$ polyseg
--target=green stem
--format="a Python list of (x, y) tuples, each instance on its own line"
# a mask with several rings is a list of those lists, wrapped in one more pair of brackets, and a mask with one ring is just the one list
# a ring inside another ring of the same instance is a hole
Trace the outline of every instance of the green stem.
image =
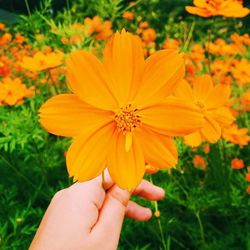
[[(42, 158), (38, 157), (37, 158), (38, 164), (41, 170), (43, 177), (43, 182), (45, 183), (46, 187), (50, 188), (49, 187), (49, 186), (46, 176), (47, 178), (47, 170), (43, 161)], [(34, 149), (37, 155), (40, 155), (40, 153), (35, 140), (33, 139), (32, 138), (32, 143), (34, 147)]]
[(66, 0), (67, 10), (68, 17), (69, 21), (68, 19), (69, 23), (70, 25), (71, 23), (71, 18), (72, 20), (71, 16), (70, 7), (69, 0)]
[(56, 82), (54, 80), (50, 69), (46, 70), (48, 71), (48, 75), (51, 80), (52, 84), (50, 89), (53, 96), (54, 95), (59, 93), (59, 92), (56, 86)]
[[(8, 166), (20, 177), (24, 180), (31, 186), (36, 190), (37, 188), (37, 186), (35, 185), (24, 175), (14, 166), (7, 160), (1, 155), (0, 156), (1, 160), (5, 162), (7, 166)], [(40, 190), (41, 194), (47, 199), (49, 200), (50, 199), (49, 195)]]
[(201, 240), (203, 245), (205, 245), (205, 241), (204, 230), (200, 216), (200, 211), (197, 211), (195, 214), (198, 221), (200, 232)]
[(167, 250), (167, 247), (165, 242), (164, 237), (162, 226), (160, 218), (157, 218), (158, 225), (161, 237), (163, 248), (165, 250)]
[(28, 0), (24, 0), (25, 2), (26, 8), (29, 16), (31, 16), (31, 13), (29, 5)]
[[(161, 240), (162, 244), (164, 250), (167, 250), (167, 247), (164, 239), (164, 235), (162, 227), (162, 225), (160, 217), (160, 213), (158, 207), (158, 202), (156, 201), (152, 201), (153, 204), (155, 209), (155, 213), (154, 213), (156, 217), (160, 233)], [(149, 175), (149, 179), (152, 184), (153, 184), (153, 180), (151, 175)]]
[(213, 17), (212, 21), (212, 25), (210, 26), (212, 26), (208, 31), (208, 44), (207, 48), (208, 62), (208, 69), (210, 76), (211, 74), (211, 64), (212, 60), (210, 50), (210, 44), (212, 41), (212, 35), (214, 32), (213, 33), (215, 24), (215, 18)]
[(208, 69), (210, 75), (211, 73), (211, 57), (210, 50), (211, 36), (211, 31), (209, 28), (208, 33), (208, 42), (207, 49), (208, 63)]
[(184, 51), (184, 53), (187, 49), (190, 43), (192, 36), (195, 26), (195, 21), (193, 21), (191, 25), (191, 27), (189, 31), (188, 36), (184, 44), (182, 51)]

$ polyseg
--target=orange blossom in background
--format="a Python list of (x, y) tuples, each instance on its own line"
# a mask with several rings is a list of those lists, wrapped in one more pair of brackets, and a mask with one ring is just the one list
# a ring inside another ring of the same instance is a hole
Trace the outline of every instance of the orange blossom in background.
[(37, 72), (42, 71), (47, 69), (51, 69), (59, 66), (64, 63), (63, 62), (64, 58), (64, 54), (61, 52), (51, 52), (47, 54), (45, 54), (41, 52), (37, 52), (33, 57), (25, 56), (24, 56), (22, 61), (21, 64), (22, 67), (29, 70), (33, 72)]
[(186, 6), (186, 11), (192, 14), (197, 15), (203, 17), (220, 16), (240, 18), (240, 17), (244, 17), (249, 14), (249, 9), (244, 7), (243, 8), (242, 1), (240, 0), (194, 0), (193, 3), (196, 6)]
[(231, 113), (228, 107), (225, 106), (229, 99), (231, 91), (230, 86), (226, 85), (218, 84), (214, 86), (211, 77), (208, 75), (203, 75), (195, 80), (193, 84), (193, 89), (187, 81), (183, 80), (181, 82), (177, 87), (175, 91), (175, 95), (180, 98), (184, 100), (188, 101), (199, 108), (200, 112), (204, 115), (205, 122), (200, 130), (193, 133), (184, 137), (185, 143), (191, 146), (199, 146), (203, 139), (211, 143), (215, 143), (221, 136), (221, 127), (230, 125), (234, 120), (234, 118)]

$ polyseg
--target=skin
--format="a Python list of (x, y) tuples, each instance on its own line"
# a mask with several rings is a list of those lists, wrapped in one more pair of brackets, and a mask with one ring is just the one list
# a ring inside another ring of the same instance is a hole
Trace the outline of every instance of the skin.
[(103, 186), (102, 181), (101, 175), (90, 181), (82, 183), (76, 183), (71, 186), (56, 193), (51, 202), (43, 218), (35, 236), (30, 246), (30, 250), (76, 250), (80, 249), (89, 250), (97, 249), (108, 250), (117, 249), (120, 235), (125, 215), (126, 216), (139, 221), (146, 221), (151, 218), (152, 214), (150, 209), (141, 206), (130, 200), (131, 195), (137, 195), (149, 200), (159, 200), (164, 198), (164, 190), (156, 186), (145, 180), (143, 180), (133, 193), (121, 189), (114, 183), (105, 171), (105, 182)]

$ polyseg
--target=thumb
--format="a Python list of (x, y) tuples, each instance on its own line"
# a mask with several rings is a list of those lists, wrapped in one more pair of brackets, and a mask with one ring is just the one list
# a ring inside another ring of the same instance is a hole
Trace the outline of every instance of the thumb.
[(120, 235), (123, 222), (125, 215), (127, 205), (131, 195), (128, 191), (120, 189), (117, 185), (114, 185), (107, 193), (104, 201), (103, 206), (100, 212), (98, 221), (92, 230), (92, 233), (100, 237), (104, 237), (105, 243), (106, 248), (102, 249), (115, 249), (117, 248)]

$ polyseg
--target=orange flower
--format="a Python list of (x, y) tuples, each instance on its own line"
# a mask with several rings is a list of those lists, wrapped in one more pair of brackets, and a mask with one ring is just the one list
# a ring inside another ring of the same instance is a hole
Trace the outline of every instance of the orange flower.
[(194, 166), (204, 170), (206, 166), (206, 162), (204, 158), (200, 155), (195, 155), (193, 159), (193, 162)]
[(250, 62), (245, 58), (244, 58), (239, 61), (236, 61), (234, 67), (232, 69), (232, 74), (235, 79), (237, 84), (241, 85), (245, 85), (250, 84), (250, 72), (249, 70), (250, 66)]
[(10, 66), (6, 65), (0, 61), (0, 76), (4, 77), (8, 75), (8, 73), (9, 75), (11, 71)]
[(244, 168), (244, 161), (240, 159), (236, 158), (232, 160), (231, 163), (231, 167), (234, 169), (240, 169)]
[(201, 114), (203, 114), (205, 122), (200, 130), (184, 137), (185, 143), (191, 146), (199, 146), (204, 138), (206, 140), (209, 142), (214, 143), (221, 137), (221, 127), (230, 125), (233, 122), (234, 118), (229, 110), (226, 106), (227, 101), (228, 102), (230, 94), (230, 87), (226, 85), (218, 85), (214, 86), (211, 77), (208, 75), (204, 75), (200, 77), (199, 76), (193, 84), (193, 90), (187, 82), (183, 80), (176, 88), (175, 95), (197, 106), (200, 110)]
[(205, 52), (204, 48), (200, 45), (198, 44), (194, 44), (193, 46), (192, 44), (191, 50), (188, 55), (189, 59), (196, 62), (203, 62), (205, 57)]
[(0, 45), (2, 46), (6, 45), (10, 43), (12, 39), (12, 35), (10, 33), (7, 33), (3, 34), (0, 38)]
[(83, 38), (84, 39), (82, 34), (73, 34), (70, 38), (70, 43), (74, 45), (77, 44), (81, 44), (83, 42)]
[(5, 24), (4, 23), (0, 23), (0, 30), (4, 30), (5, 28)]
[(239, 54), (243, 54), (246, 53), (246, 48), (241, 44), (226, 43), (222, 38), (219, 38), (215, 40), (214, 43), (209, 42), (205, 44), (206, 47), (209, 53), (214, 54), (225, 56), (231, 56)]
[(167, 168), (175, 165), (177, 161), (177, 150), (170, 136), (184, 135), (199, 128), (203, 120), (201, 115), (195, 106), (184, 102), (170, 95), (184, 74), (184, 59), (175, 51), (161, 50), (144, 61), (142, 45), (137, 37), (123, 30), (121, 33), (117, 32), (106, 45), (103, 52), (103, 62), (99, 61), (94, 55), (84, 51), (75, 51), (71, 53), (66, 63), (68, 85), (74, 94), (62, 94), (49, 99), (40, 109), (40, 121), (44, 128), (50, 132), (57, 135), (73, 137), (73, 142), (68, 151), (66, 160), (69, 175), (74, 176), (74, 180), (85, 181), (93, 178), (103, 172), (106, 165), (113, 180), (122, 188), (132, 190), (139, 184), (145, 172), (145, 162), (159, 168)]
[(176, 50), (180, 49), (180, 41), (175, 39), (166, 39), (163, 44), (162, 47), (164, 49), (176, 49)]
[(0, 84), (0, 104), (14, 105), (22, 102), (23, 98), (33, 96), (34, 92), (30, 89), (29, 89), (23, 84), (21, 82), (20, 78), (16, 78), (12, 80), (11, 78), (5, 77)]
[(37, 52), (33, 57), (24, 56), (22, 61), (21, 64), (22, 67), (31, 71), (36, 72), (42, 71), (48, 69), (54, 68), (59, 66), (63, 63), (64, 55), (63, 53), (59, 52), (52, 52), (48, 54), (45, 54), (41, 52)]
[(249, 90), (245, 92), (241, 100), (242, 104), (244, 105), (244, 109), (247, 111), (250, 111), (250, 88)]
[(61, 40), (61, 42), (65, 45), (69, 43), (69, 39), (65, 37), (62, 37)]
[(186, 11), (192, 14), (201, 16), (202, 17), (220, 16), (231, 17), (236, 17), (234, 18), (240, 17), (244, 17), (249, 14), (249, 9), (244, 7), (243, 8), (242, 1), (238, 0), (194, 0), (193, 3), (196, 6), (186, 6)]
[(246, 181), (249, 182), (250, 182), (250, 173), (247, 173), (245, 177)]
[(125, 19), (132, 20), (134, 19), (134, 13), (130, 11), (125, 11), (123, 14), (123, 18)]
[(210, 151), (210, 146), (211, 145), (207, 144), (203, 146), (203, 149), (204, 153), (208, 154)]
[(248, 186), (247, 191), (248, 194), (250, 194), (250, 186)]
[(140, 28), (144, 29), (149, 27), (149, 26), (148, 22), (144, 21), (145, 22), (140, 22), (139, 25)]
[(16, 43), (21, 45), (22, 44), (24, 43), (25, 39), (25, 37), (17, 33), (15, 36), (15, 41)]
[(248, 136), (248, 129), (246, 128), (238, 128), (237, 124), (232, 124), (231, 126), (223, 128), (222, 132), (222, 136), (225, 140), (229, 141), (234, 144), (239, 144), (237, 145), (243, 146), (247, 145), (250, 140), (250, 136)]
[(112, 34), (112, 25), (111, 21), (108, 20), (103, 22), (99, 16), (94, 16), (92, 20), (88, 17), (84, 19), (84, 23), (87, 28), (87, 35), (91, 35), (94, 34), (94, 37), (99, 40), (104, 40), (111, 36)]
[(142, 31), (142, 37), (143, 41), (146, 41), (144, 42), (149, 43), (155, 40), (156, 38), (156, 34), (155, 30), (151, 28), (148, 28)]

